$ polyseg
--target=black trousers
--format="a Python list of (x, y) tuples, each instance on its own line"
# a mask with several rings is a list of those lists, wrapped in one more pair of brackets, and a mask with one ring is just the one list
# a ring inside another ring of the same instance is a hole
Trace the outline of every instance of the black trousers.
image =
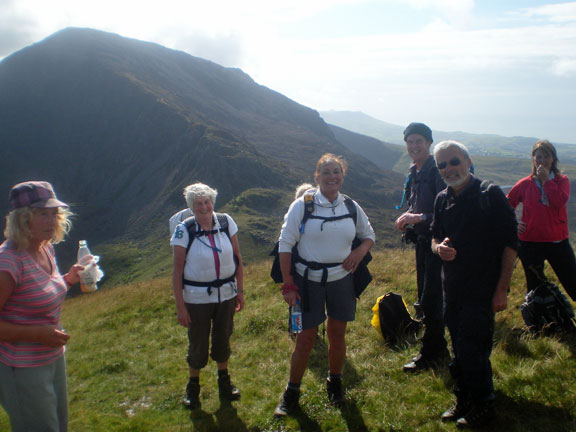
[(530, 242), (520, 241), (519, 256), (523, 266), (525, 274), (527, 286), (527, 292), (531, 291), (539, 285), (544, 275), (544, 265), (547, 260), (567, 293), (576, 302), (576, 259), (572, 248), (568, 239), (557, 243), (547, 242)]
[(441, 276), (442, 266), (442, 261), (438, 256), (432, 253), (431, 246), (431, 238), (420, 235), (416, 245), (416, 264), (418, 291), (419, 300), (424, 316), (423, 320), (425, 327), (422, 339), (421, 355), (429, 359), (433, 359), (438, 356), (443, 355), (447, 349), (447, 343), (444, 336), (444, 320), (443, 315), (444, 301)]
[(455, 392), (478, 403), (486, 402), (494, 399), (493, 375), (490, 360), (492, 348), (494, 329), (494, 315), (491, 309), (490, 302), (481, 302), (485, 305), (478, 303), (470, 303), (462, 305), (448, 305), (446, 311), (446, 322), (452, 341), (453, 357), (449, 367), (456, 384)]

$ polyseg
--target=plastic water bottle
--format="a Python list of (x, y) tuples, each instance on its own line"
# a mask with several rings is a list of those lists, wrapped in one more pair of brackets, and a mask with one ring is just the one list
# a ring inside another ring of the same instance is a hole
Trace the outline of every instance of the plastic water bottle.
[(301, 306), (298, 300), (297, 300), (295, 305), (291, 307), (291, 329), (293, 333), (301, 333), (302, 331), (302, 313)]
[(77, 264), (81, 265), (85, 267), (84, 271), (80, 273), (80, 284), (82, 292), (93, 292), (97, 290), (97, 281), (94, 272), (89, 270), (91, 266), (92, 268), (93, 257), (87, 245), (86, 240), (79, 240), (79, 247), (77, 255)]

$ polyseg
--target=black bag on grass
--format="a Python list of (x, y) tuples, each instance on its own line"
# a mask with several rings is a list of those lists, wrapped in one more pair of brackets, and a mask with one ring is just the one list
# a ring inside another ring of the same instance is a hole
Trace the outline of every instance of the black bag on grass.
[(575, 314), (569, 301), (556, 285), (548, 281), (544, 281), (533, 290), (526, 294), (524, 303), (520, 307), (522, 316), (530, 331), (534, 333), (553, 333), (574, 331), (576, 328), (574, 321)]
[[(420, 330), (421, 323), (413, 319), (409, 312), (405, 303), (401, 295), (393, 293), (387, 293), (379, 298), (373, 309), (379, 320), (379, 328), (384, 339), (388, 344), (393, 346), (398, 344), (401, 339), (409, 336), (413, 336)], [(373, 319), (373, 326), (375, 320)]]

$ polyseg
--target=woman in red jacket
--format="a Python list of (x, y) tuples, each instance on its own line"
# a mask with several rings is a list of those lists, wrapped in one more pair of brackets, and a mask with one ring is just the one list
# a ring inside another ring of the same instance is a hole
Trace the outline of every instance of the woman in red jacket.
[(523, 265), (527, 283), (527, 292), (536, 288), (544, 276), (544, 260), (548, 261), (566, 291), (572, 299), (576, 301), (576, 261), (574, 253), (569, 241), (569, 232), (566, 206), (570, 193), (570, 183), (568, 178), (559, 172), (556, 148), (547, 140), (540, 140), (534, 146), (532, 150), (533, 167), (531, 175), (518, 181), (510, 191), (508, 195), (511, 205), (515, 208), (522, 202), (522, 218), (518, 226), (520, 243), (519, 256)]

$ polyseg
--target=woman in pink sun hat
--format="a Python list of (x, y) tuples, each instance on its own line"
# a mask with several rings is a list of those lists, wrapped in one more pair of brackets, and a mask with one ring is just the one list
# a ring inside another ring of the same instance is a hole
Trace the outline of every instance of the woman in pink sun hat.
[(67, 274), (62, 275), (57, 266), (53, 245), (62, 241), (71, 227), (68, 205), (58, 200), (50, 183), (42, 181), (28, 181), (13, 186), (9, 195), (10, 211), (6, 219), (5, 240), (0, 246), (0, 403), (9, 415), (12, 431), (37, 431), (66, 432), (68, 422), (64, 347), (70, 336), (60, 327), (60, 311), (69, 287), (79, 281), (78, 272), (82, 270), (82, 266), (73, 265)]

